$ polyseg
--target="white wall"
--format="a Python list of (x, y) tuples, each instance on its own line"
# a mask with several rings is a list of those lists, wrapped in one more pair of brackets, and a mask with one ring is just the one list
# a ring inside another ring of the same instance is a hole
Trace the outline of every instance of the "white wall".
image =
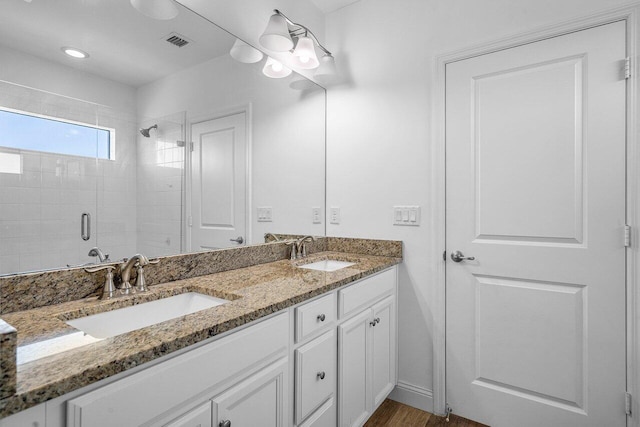
[[(404, 240), (404, 259), (400, 268), (399, 321), (399, 379), (402, 387), (395, 397), (428, 410), (432, 408), (432, 296), (434, 267), (441, 261), (441, 252), (431, 253), (429, 227), (431, 176), (431, 97), (434, 92), (432, 70), (435, 56), (513, 34), (569, 20), (601, 9), (626, 4), (624, 0), (401, 0), (392, 2), (381, 0), (362, 0), (326, 16), (327, 47), (335, 53), (336, 61), (347, 81), (328, 90), (328, 168), (327, 205), (341, 207), (342, 224), (328, 226), (328, 235)], [(422, 205), (422, 227), (392, 227), (392, 205)]]
[(0, 69), (0, 80), (38, 89), (88, 102), (96, 103), (111, 107), (120, 112), (135, 112), (135, 92), (131, 87), (84, 72), (80, 70), (49, 61), (15, 50), (0, 45), (0, 61), (2, 65)]
[[(251, 104), (252, 150), (251, 156), (252, 226), (251, 244), (262, 242), (264, 232), (324, 235), (324, 224), (312, 224), (311, 208), (324, 206), (324, 172), (325, 100), (324, 91), (318, 90), (306, 94), (289, 88), (290, 79), (269, 79), (261, 73), (261, 64), (241, 64), (226, 55), (178, 72), (138, 89), (138, 116), (148, 119), (185, 111), (188, 122), (196, 122), (221, 116)], [(260, 206), (270, 206), (273, 211), (273, 222), (257, 222), (256, 208)]]

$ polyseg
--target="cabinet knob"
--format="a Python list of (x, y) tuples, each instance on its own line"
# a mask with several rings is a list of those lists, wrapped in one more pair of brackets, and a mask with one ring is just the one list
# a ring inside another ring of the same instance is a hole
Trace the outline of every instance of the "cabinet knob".
[(376, 324), (380, 323), (380, 318), (378, 317), (379, 318), (375, 318), (374, 320)]
[(229, 420), (223, 420), (219, 422), (219, 427), (231, 427), (231, 421)]
[(317, 320), (321, 322), (324, 322), (326, 318), (325, 315), (326, 314), (321, 314), (317, 316)]
[(320, 378), (318, 379), (323, 380), (325, 377), (325, 373), (323, 370), (322, 372), (318, 372), (317, 374), (317, 378)]
[(375, 319), (374, 320), (369, 322), (370, 326), (375, 327), (376, 324)]

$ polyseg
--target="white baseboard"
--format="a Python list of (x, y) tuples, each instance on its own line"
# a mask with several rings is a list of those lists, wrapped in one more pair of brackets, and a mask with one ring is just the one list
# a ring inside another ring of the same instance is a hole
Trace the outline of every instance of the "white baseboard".
[(398, 381), (397, 385), (389, 395), (390, 399), (428, 412), (433, 413), (433, 392), (431, 390), (402, 381)]

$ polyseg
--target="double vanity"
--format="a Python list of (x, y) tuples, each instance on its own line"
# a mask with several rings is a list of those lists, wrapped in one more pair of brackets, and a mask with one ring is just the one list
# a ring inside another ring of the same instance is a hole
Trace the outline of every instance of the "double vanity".
[[(162, 258), (159, 264), (147, 267), (148, 292), (100, 301), (95, 296), (73, 299), (73, 289), (66, 289), (67, 295), (53, 294), (15, 303), (16, 312), (4, 306), (2, 338), (17, 337), (17, 348), (11, 353), (18, 365), (14, 376), (3, 371), (3, 397), (0, 401), (0, 426), (77, 427), (124, 426), (302, 426), (306, 427), (361, 426), (396, 385), (396, 321), (397, 265), (402, 259), (401, 242), (334, 238), (326, 237), (310, 244), (308, 257), (290, 261), (287, 245), (283, 242)], [(0, 291), (6, 290), (15, 297), (20, 287), (37, 292), (39, 282), (56, 279), (54, 272), (21, 281), (0, 279)], [(6, 359), (11, 339), (3, 339), (1, 355)], [(13, 365), (11, 360), (1, 360), (3, 367)], [(102, 288), (96, 281), (95, 292)], [(8, 390), (14, 380), (15, 390)]]

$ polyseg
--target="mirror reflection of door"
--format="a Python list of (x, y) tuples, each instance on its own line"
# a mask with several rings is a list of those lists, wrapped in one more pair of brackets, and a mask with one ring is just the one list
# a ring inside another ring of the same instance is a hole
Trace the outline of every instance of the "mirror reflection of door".
[(197, 251), (233, 247), (245, 244), (247, 239), (245, 214), (247, 210), (247, 161), (249, 151), (247, 145), (246, 112), (233, 114), (191, 124), (191, 137), (194, 144), (191, 159), (191, 222), (190, 233), (191, 251)]

